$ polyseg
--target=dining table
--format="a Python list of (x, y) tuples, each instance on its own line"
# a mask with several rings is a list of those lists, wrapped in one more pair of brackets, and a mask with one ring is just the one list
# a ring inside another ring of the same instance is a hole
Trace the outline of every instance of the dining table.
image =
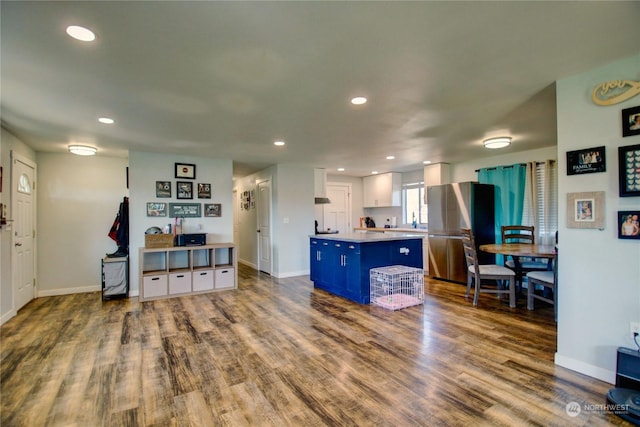
[[(488, 253), (499, 254), (512, 257), (516, 273), (516, 278), (517, 293), (520, 293), (522, 285), (522, 269), (520, 261), (520, 257), (539, 258), (546, 258), (552, 260), (557, 256), (557, 249), (555, 245), (545, 245), (526, 243), (501, 243), (499, 244), (483, 244), (479, 246), (480, 250)], [(552, 269), (552, 263), (549, 261), (549, 269)]]

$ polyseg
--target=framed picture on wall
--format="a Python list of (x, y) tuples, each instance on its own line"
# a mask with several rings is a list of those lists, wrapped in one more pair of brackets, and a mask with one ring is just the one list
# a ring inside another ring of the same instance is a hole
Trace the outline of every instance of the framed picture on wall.
[(629, 197), (640, 196), (640, 144), (628, 146), (618, 147), (619, 181), (619, 197)]
[(167, 203), (149, 202), (147, 204), (147, 216), (150, 217), (166, 217), (167, 215), (167, 211), (166, 209)]
[(604, 229), (605, 220), (604, 209), (604, 191), (596, 192), (567, 193), (567, 228), (573, 228)]
[(640, 240), (640, 210), (636, 210), (634, 211), (618, 211), (618, 239), (633, 239)]
[(175, 178), (195, 179), (196, 166), (195, 164), (175, 163)]
[(567, 152), (567, 175), (575, 175), (589, 173), (606, 172), (605, 146), (600, 147), (597, 147)]
[(211, 184), (205, 183), (198, 183), (197, 188), (198, 194), (198, 198), (203, 198), (210, 199), (211, 197)]
[(161, 198), (170, 198), (171, 196), (171, 182), (169, 181), (156, 181), (156, 197)]
[(207, 217), (221, 217), (221, 204), (204, 204), (204, 216)]
[(640, 135), (640, 106), (636, 106), (638, 107), (634, 107), (622, 110), (622, 133), (624, 137), (635, 135)]
[(193, 183), (191, 182), (181, 181), (177, 181), (176, 185), (177, 187), (177, 198), (180, 199), (192, 199), (193, 197)]

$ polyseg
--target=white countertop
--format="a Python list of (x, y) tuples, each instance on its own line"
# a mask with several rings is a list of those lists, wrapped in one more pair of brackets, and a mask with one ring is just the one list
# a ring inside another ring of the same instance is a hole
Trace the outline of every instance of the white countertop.
[(348, 241), (360, 243), (374, 242), (399, 240), (420, 239), (424, 238), (424, 234), (405, 232), (393, 232), (385, 231), (384, 233), (376, 232), (371, 233), (361, 232), (334, 234), (311, 235), (310, 238), (313, 238), (325, 240), (331, 240)]

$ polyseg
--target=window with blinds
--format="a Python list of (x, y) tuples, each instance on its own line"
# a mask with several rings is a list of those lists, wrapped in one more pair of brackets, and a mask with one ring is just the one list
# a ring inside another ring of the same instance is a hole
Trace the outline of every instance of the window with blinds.
[[(557, 167), (555, 161), (536, 163), (536, 170), (535, 177), (536, 181), (537, 215), (534, 215), (532, 206), (534, 205), (528, 197), (525, 197), (524, 204), (522, 224), (531, 224), (535, 226), (539, 238), (537, 243), (544, 244), (553, 244), (555, 241), (555, 234), (558, 228), (558, 202), (557, 179)], [(529, 194), (528, 188), (524, 193)]]
[(427, 223), (427, 206), (424, 202), (424, 182), (414, 182), (412, 183), (407, 183), (403, 184), (402, 189), (403, 222), (405, 224), (412, 224), (414, 218), (417, 224), (423, 224)]

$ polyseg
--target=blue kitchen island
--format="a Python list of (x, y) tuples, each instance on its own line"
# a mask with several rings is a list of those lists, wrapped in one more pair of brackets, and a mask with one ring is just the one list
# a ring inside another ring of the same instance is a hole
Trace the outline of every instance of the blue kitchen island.
[(423, 269), (422, 243), (424, 235), (405, 233), (393, 233), (357, 232), (352, 233), (310, 236), (310, 278), (315, 287), (361, 304), (370, 304), (369, 269), (374, 268), (395, 265), (402, 265)]

